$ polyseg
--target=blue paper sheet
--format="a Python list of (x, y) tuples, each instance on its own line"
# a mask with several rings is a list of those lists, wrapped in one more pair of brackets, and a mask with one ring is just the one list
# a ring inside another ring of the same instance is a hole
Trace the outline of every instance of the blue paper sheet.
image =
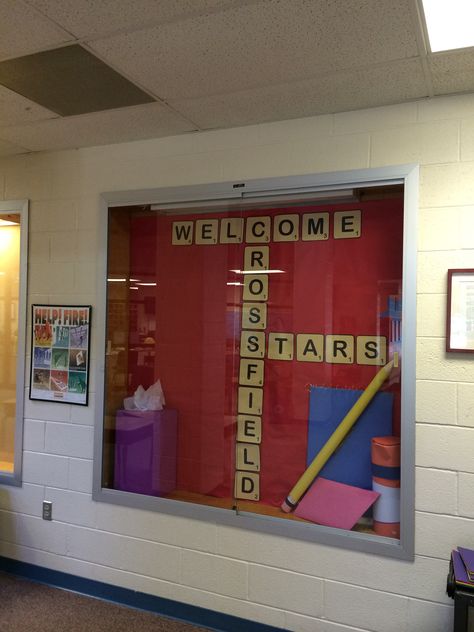
[[(327, 479), (366, 489), (372, 489), (371, 456), (371, 438), (378, 436), (387, 436), (392, 434), (392, 417), (393, 395), (389, 393), (377, 393), (334, 454), (330, 458), (319, 475)], [(362, 390), (335, 389), (320, 387), (311, 387), (308, 432), (307, 465), (311, 462), (363, 392)]]

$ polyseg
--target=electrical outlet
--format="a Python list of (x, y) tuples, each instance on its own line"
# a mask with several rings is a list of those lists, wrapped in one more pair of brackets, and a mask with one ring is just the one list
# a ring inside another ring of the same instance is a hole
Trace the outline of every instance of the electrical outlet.
[(52, 520), (52, 502), (50, 501), (43, 501), (43, 505), (42, 518), (45, 520)]

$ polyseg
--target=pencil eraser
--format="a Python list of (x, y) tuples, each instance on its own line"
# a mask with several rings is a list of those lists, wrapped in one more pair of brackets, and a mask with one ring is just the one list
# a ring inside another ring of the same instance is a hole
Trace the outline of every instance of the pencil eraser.
[(293, 507), (289, 505), (286, 500), (281, 504), (281, 510), (286, 513), (290, 513), (293, 509)]

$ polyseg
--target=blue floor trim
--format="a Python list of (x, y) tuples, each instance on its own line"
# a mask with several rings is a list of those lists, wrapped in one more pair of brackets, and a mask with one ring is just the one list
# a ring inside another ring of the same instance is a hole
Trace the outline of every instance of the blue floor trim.
[(282, 628), (278, 628), (268, 625), (217, 612), (204, 608), (183, 603), (165, 598), (147, 594), (89, 579), (0, 556), (0, 571), (8, 573), (52, 586), (69, 590), (108, 601), (179, 620), (198, 626), (206, 627), (219, 632), (282, 632)]

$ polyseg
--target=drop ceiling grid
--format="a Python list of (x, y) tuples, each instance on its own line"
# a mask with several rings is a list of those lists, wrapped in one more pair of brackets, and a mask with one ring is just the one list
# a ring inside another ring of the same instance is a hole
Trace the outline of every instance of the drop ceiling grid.
[(85, 146), (173, 135), (196, 130), (239, 126), (399, 103), (433, 95), (474, 91), (474, 49), (430, 55), (419, 41), (423, 38), (414, 0), (171, 0), (166, 2), (145, 0), (0, 0), (0, 60), (79, 43), (160, 102), (62, 119), (50, 111), (0, 86), (0, 153)]
[(102, 37), (118, 31), (128, 32), (153, 25), (183, 19), (187, 17), (207, 14), (211, 12), (222, 11), (230, 7), (250, 3), (261, 2), (262, 0), (136, 0), (129, 2), (113, 0), (101, 0), (94, 3), (89, 0), (25, 0), (26, 3), (60, 25), (79, 39)]
[(0, 60), (15, 58), (42, 50), (57, 47), (75, 41), (70, 33), (39, 13), (33, 8), (18, 0), (0, 0)]
[(454, 93), (460, 93), (474, 91), (474, 48), (442, 53), (435, 53), (428, 58), (428, 63), (432, 77), (434, 92), (439, 95)]
[(219, 95), (208, 96), (192, 99), (171, 99), (170, 104), (184, 116), (194, 121), (203, 129), (240, 126), (285, 119), (306, 117), (322, 114), (389, 105), (426, 97), (427, 91), (422, 65), (419, 59), (410, 59), (375, 66), (361, 70), (327, 74), (313, 79), (287, 84), (274, 85)]
[(0, 85), (0, 121), (2, 126), (32, 122), (57, 117), (57, 114)]
[[(247, 5), (212, 14), (161, 25), (139, 31), (91, 41), (87, 44), (105, 60), (164, 100), (206, 96), (311, 78), (323, 72), (355, 68), (373, 63), (413, 57), (418, 53), (413, 23), (406, 9), (408, 0), (380, 0), (375, 3), (370, 0), (348, 3), (344, 0), (330, 3), (304, 0), (285, 0)], [(367, 26), (371, 23), (371, 37), (367, 37)]]
[(33, 124), (14, 125), (0, 128), (0, 139), (19, 144), (31, 151), (52, 150), (108, 144), (174, 135), (196, 130), (195, 126), (159, 103), (145, 105), (62, 118), (41, 121)]

